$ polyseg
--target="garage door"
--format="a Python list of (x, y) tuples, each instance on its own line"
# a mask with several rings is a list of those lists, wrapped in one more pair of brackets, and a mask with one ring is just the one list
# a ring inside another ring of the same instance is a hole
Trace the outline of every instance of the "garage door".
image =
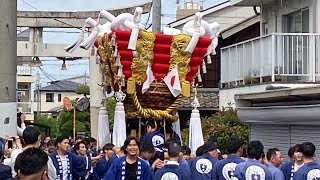
[(300, 144), (304, 142), (312, 142), (316, 147), (316, 152), (315, 157), (317, 162), (320, 162), (320, 126), (291, 126), (290, 129), (290, 140), (291, 146), (295, 145), (296, 144)]
[(250, 138), (249, 136), (250, 141), (254, 140), (258, 140), (262, 142), (264, 146), (265, 150), (265, 154), (269, 148), (279, 148), (279, 149), (282, 153), (285, 159), (288, 159), (287, 154), (288, 150), (290, 147), (289, 126), (273, 125), (268, 125), (254, 124), (250, 126)]

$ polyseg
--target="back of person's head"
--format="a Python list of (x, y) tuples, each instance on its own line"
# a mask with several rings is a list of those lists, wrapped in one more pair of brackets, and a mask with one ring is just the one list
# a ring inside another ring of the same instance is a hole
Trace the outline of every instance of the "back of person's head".
[(204, 150), (204, 146), (203, 145), (199, 147), (198, 147), (196, 151), (196, 156), (201, 156), (205, 153)]
[(111, 143), (108, 143), (104, 145), (102, 151), (103, 149), (103, 153), (104, 152), (108, 150), (112, 150), (113, 149), (115, 145)]
[(141, 144), (140, 147), (140, 152), (146, 152), (153, 153), (155, 151), (154, 146), (153, 144), (148, 142), (145, 142)]
[(153, 120), (149, 120), (148, 122), (147, 120), (147, 126), (149, 126), (153, 129), (157, 129), (157, 122)]
[(18, 155), (15, 164), (15, 171), (16, 169), (21, 180), (25, 177), (32, 176), (37, 176), (40, 180), (40, 176), (42, 178), (47, 175), (48, 168), (47, 164), (48, 160), (48, 155), (42, 150), (38, 148), (29, 148), (24, 151)]
[(186, 155), (190, 156), (191, 153), (191, 149), (187, 146), (182, 146), (182, 152), (185, 156)]
[(128, 136), (124, 143), (124, 144), (125, 150), (133, 139), (136, 143), (138, 147), (140, 147), (140, 143), (137, 138), (133, 136), (129, 136), (129, 138)]
[(258, 160), (262, 157), (264, 146), (263, 148), (263, 144), (259, 141), (251, 141), (248, 145), (247, 154), (249, 158)]
[(28, 126), (23, 132), (23, 140), (27, 146), (28, 145), (34, 144), (41, 140), (40, 136), (40, 132), (37, 127), (32, 126)]
[(180, 145), (176, 143), (172, 143), (168, 148), (168, 154), (170, 158), (173, 158), (178, 157), (182, 150), (181, 146)]
[(315, 151), (316, 149), (314, 144), (310, 142), (306, 142), (302, 143), (299, 147), (298, 152), (301, 152), (302, 153), (304, 157), (311, 158), (313, 158), (315, 153)]
[(269, 162), (272, 158), (276, 157), (277, 153), (276, 155), (277, 151), (281, 151), (277, 148), (270, 148), (272, 149), (268, 149), (266, 157)]
[(179, 145), (180, 146), (181, 146), (181, 142), (180, 139), (179, 139), (175, 137), (172, 137), (168, 139), (165, 141), (164, 147), (167, 148), (172, 144), (175, 143)]
[(226, 148), (229, 154), (233, 154), (237, 153), (239, 149), (243, 146), (243, 141), (237, 137), (233, 136), (231, 137), (229, 137), (226, 142)]
[(55, 146), (59, 145), (58, 144), (58, 143), (62, 143), (63, 140), (68, 139), (69, 141), (69, 137), (65, 135), (61, 135), (60, 137), (59, 135), (55, 141)]

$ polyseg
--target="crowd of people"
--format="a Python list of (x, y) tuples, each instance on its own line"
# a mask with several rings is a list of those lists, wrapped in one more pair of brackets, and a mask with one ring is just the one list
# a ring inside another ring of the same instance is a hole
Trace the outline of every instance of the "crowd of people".
[(95, 139), (78, 137), (74, 139), (68, 136), (62, 136), (52, 139), (48, 136), (42, 138), (37, 127), (30, 126), (24, 129), (21, 136), (0, 138), (0, 180), (12, 179), (31, 180), (43, 180), (47, 179), (58, 180), (69, 180), (73, 179), (82, 180), (193, 180), (311, 180), (320, 179), (320, 165), (314, 161), (315, 147), (313, 143), (307, 142), (293, 146), (288, 151), (288, 162), (283, 162), (284, 157), (278, 148), (268, 149), (265, 155), (263, 144), (259, 141), (251, 141), (245, 149), (241, 140), (234, 136), (228, 138), (225, 145), (228, 154), (222, 155), (217, 146), (216, 138), (210, 138), (193, 154), (188, 146), (182, 146), (179, 138), (173, 136), (165, 140), (165, 136), (160, 132), (156, 122), (148, 121), (146, 132), (140, 139), (129, 135), (121, 147), (116, 147), (111, 143), (107, 143), (99, 150)]

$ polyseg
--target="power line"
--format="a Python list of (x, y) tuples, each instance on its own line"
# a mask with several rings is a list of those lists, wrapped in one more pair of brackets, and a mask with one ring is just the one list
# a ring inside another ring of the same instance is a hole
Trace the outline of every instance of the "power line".
[(40, 12), (41, 12), (41, 11), (32, 5), (23, 0), (21, 0), (21, 1), (30, 7)]

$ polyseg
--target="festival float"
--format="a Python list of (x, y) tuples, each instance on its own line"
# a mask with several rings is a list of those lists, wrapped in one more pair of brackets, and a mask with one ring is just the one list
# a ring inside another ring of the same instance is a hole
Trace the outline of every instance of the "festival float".
[[(97, 20), (95, 20), (89, 17), (86, 21), (78, 41), (65, 48), (66, 51), (71, 52), (78, 47), (85, 49), (95, 46), (96, 54), (99, 60), (100, 71), (103, 76), (102, 86), (107, 93), (114, 92), (117, 103), (115, 113), (113, 139), (113, 143), (119, 146), (123, 143), (126, 136), (126, 120), (143, 118), (149, 120), (161, 121), (164, 123), (173, 123), (178, 120), (177, 109), (183, 98), (193, 98), (192, 106), (194, 107), (191, 117), (190, 128), (190, 136), (196, 131), (194, 127), (199, 130), (201, 138), (193, 141), (199, 143), (203, 143), (199, 111), (197, 109), (200, 105), (196, 96), (192, 97), (190, 92), (194, 89), (196, 83), (202, 81), (200, 70), (206, 74), (206, 65), (212, 63), (210, 55), (215, 53), (215, 49), (218, 43), (218, 30), (220, 26), (217, 22), (210, 24), (202, 19), (202, 14), (199, 12), (195, 14), (195, 19), (188, 22), (184, 25), (182, 31), (173, 28), (165, 27), (162, 33), (156, 33), (150, 32), (144, 29), (141, 23), (142, 8), (137, 7), (134, 14), (125, 13), (115, 16), (104, 10), (101, 11)], [(83, 41), (83, 36), (86, 24), (92, 27), (91, 33), (87, 39)], [(100, 18), (107, 19), (106, 23), (100, 25)]]

